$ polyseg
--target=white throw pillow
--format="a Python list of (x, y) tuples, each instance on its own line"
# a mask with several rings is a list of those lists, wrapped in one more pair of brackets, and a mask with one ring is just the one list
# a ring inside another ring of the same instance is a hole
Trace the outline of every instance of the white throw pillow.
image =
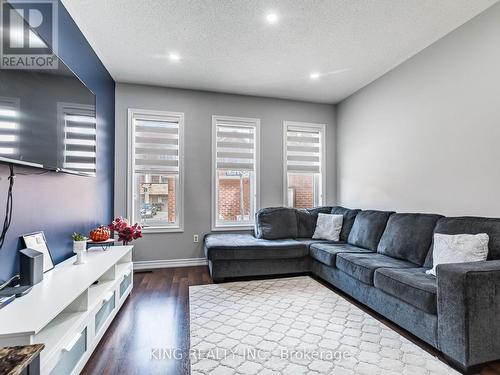
[(487, 260), (489, 236), (485, 233), (473, 235), (469, 234), (448, 235), (436, 233), (434, 235), (433, 258), (433, 268), (425, 273), (436, 276), (436, 267), (440, 264), (473, 262)]
[(340, 233), (342, 228), (343, 220), (343, 215), (325, 214), (319, 212), (316, 227), (312, 239), (321, 239), (335, 241), (339, 241)]

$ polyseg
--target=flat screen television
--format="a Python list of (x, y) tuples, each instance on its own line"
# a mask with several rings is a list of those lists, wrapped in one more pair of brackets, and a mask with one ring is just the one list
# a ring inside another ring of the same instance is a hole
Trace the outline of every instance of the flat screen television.
[(32, 69), (19, 70), (11, 69), (0, 69), (0, 162), (15, 163), (57, 171), (89, 176), (96, 176), (96, 129), (95, 96), (75, 74), (58, 58), (57, 69), (36, 70)]

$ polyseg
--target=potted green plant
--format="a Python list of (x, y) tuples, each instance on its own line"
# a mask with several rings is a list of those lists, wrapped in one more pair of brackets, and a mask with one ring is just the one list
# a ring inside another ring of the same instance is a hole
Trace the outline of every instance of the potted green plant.
[(84, 262), (84, 254), (86, 250), (86, 246), (87, 238), (81, 234), (76, 232), (74, 232), (72, 236), (73, 242), (73, 252), (76, 254), (77, 258), (75, 262), (73, 263), (76, 265), (83, 264)]

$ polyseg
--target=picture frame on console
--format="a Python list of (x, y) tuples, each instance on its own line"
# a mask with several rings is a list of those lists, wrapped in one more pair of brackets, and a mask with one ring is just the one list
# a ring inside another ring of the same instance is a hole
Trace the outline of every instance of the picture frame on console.
[(32, 249), (41, 252), (43, 255), (43, 273), (46, 273), (54, 268), (54, 263), (47, 242), (45, 235), (43, 231), (40, 231), (22, 235), (23, 240), (26, 248)]

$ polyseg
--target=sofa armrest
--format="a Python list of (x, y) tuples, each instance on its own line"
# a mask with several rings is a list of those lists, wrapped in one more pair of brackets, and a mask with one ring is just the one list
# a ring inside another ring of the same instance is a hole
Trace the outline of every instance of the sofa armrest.
[(446, 264), (438, 265), (437, 270), (438, 347), (450, 359), (463, 368), (469, 368), (475, 365), (494, 360), (500, 359), (500, 260), (489, 261)]

